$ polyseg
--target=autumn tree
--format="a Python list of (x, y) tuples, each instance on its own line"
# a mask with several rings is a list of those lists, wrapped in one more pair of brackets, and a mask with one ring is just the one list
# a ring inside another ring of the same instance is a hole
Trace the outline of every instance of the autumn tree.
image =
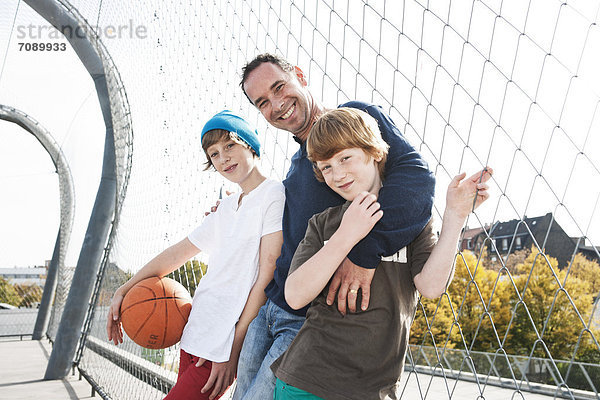
[[(421, 343), (426, 334), (432, 336), (436, 343), (444, 343), (449, 340), (448, 348), (456, 347), (482, 351), (494, 351), (499, 347), (510, 318), (510, 310), (507, 306), (510, 293), (509, 289), (510, 285), (504, 277), (497, 272), (487, 269), (485, 265), (485, 257), (477, 258), (471, 251), (465, 251), (457, 256), (454, 278), (445, 294), (438, 300), (421, 299), (421, 304), (417, 311), (411, 334), (411, 343)], [(432, 340), (427, 338), (423, 343), (431, 345)], [(431, 329), (426, 329), (428, 320)]]
[(40, 303), (42, 298), (43, 288), (36, 284), (16, 284), (12, 286), (14, 286), (15, 290), (20, 298), (18, 306), (21, 307), (34, 307)]
[[(568, 277), (566, 270), (559, 270), (557, 260), (533, 249), (524, 262), (517, 267), (521, 274), (514, 280), (522, 298), (522, 302), (517, 298), (512, 299), (515, 315), (512, 328), (515, 333), (507, 346), (513, 354), (528, 354), (535, 348), (534, 355), (545, 358), (568, 359), (573, 355), (581, 334), (586, 329), (587, 321), (581, 317), (591, 314), (593, 306), (592, 284), (584, 278), (583, 268), (576, 267)], [(590, 325), (591, 332), (598, 340), (598, 329)]]
[[(600, 329), (592, 320), (595, 298), (600, 290), (600, 266), (580, 255), (575, 256), (569, 269), (558, 269), (557, 261), (534, 248), (521, 251), (516, 258), (510, 259), (506, 269), (496, 270), (487, 267), (488, 259), (483, 252), (479, 257), (468, 251), (464, 251), (457, 256), (454, 279), (441, 299), (433, 300), (421, 299), (411, 331), (411, 344), (452, 348), (493, 353), (501, 348), (507, 355), (533, 356), (558, 360), (571, 360), (596, 364), (600, 364)], [(556, 363), (560, 374), (570, 387), (590, 390), (588, 380), (590, 376), (593, 382), (600, 378), (600, 371), (586, 370), (587, 376), (578, 368), (569, 368), (569, 361)], [(547, 370), (535, 377), (530, 370), (527, 378), (544, 383), (554, 383)], [(497, 360), (494, 367), (511, 377), (511, 373), (505, 362)], [(490, 364), (478, 365), (478, 358), (473, 358), (476, 370), (488, 371)]]
[(531, 250), (527, 248), (522, 248), (524, 249), (517, 250), (507, 255), (504, 262), (504, 265), (509, 272), (514, 275), (518, 273), (517, 268), (519, 265), (523, 264), (531, 252)]
[(416, 311), (415, 319), (411, 328), (410, 343), (415, 345), (432, 346), (454, 348), (460, 337), (458, 326), (454, 325), (454, 317), (450, 306), (448, 294), (444, 294), (438, 299), (431, 299), (421, 298)]
[(587, 282), (590, 286), (591, 293), (596, 297), (598, 297), (600, 293), (600, 266), (598, 262), (589, 260), (578, 252), (574, 257), (570, 267), (570, 274), (579, 279)]
[(510, 317), (510, 310), (506, 307), (510, 294), (510, 281), (506, 279), (506, 275), (486, 268), (485, 257), (477, 258), (473, 253), (464, 251), (457, 259), (454, 281), (448, 289), (457, 310), (458, 322), (461, 326), (465, 344), (469, 349), (479, 351), (494, 351), (499, 348), (504, 336)]
[(10, 304), (14, 306), (18, 306), (20, 301), (20, 297), (14, 287), (4, 278), (0, 277), (0, 302)]
[(206, 264), (197, 260), (193, 259), (188, 261), (178, 269), (167, 275), (170, 278), (175, 280), (180, 283), (187, 288), (191, 295), (193, 296), (196, 288), (201, 278), (207, 273), (208, 267)]

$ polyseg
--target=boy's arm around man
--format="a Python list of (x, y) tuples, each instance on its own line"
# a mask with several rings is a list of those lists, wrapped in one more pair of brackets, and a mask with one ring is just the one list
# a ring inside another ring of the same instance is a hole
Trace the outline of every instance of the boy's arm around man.
[[(297, 270), (291, 271), (286, 282), (285, 292), (286, 300), (293, 308), (300, 308), (311, 302), (325, 286), (336, 269), (339, 261), (355, 243), (365, 236), (382, 215), (374, 195), (365, 192), (354, 200), (343, 216), (340, 226), (326, 244)], [(444, 291), (453, 271), (452, 267), (461, 230), (468, 215), (489, 197), (487, 182), (493, 173), (492, 168), (486, 168), (465, 180), (466, 173), (455, 176), (448, 186), (442, 229), (438, 241), (423, 268), (414, 278), (415, 287), (425, 298), (438, 298)]]
[(382, 137), (390, 146), (385, 169), (385, 183), (379, 194), (378, 200), (385, 215), (366, 236), (356, 244), (333, 277), (327, 297), (327, 303), (332, 305), (337, 295), (339, 311), (346, 313), (346, 300), (348, 296), (348, 309), (352, 312), (356, 312), (356, 289), (361, 289), (362, 293), (361, 309), (365, 310), (369, 304), (370, 284), (374, 273), (374, 269), (379, 263), (382, 256), (389, 256), (410, 243), (422, 230), (430, 219), (433, 204), (435, 187), (435, 178), (420, 154), (411, 146), (388, 115), (378, 106), (357, 101), (351, 101), (340, 106), (359, 109), (371, 115), (378, 123)]

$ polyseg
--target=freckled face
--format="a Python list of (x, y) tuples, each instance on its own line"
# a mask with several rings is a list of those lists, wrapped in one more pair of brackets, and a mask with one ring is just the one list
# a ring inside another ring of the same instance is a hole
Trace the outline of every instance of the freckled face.
[(313, 106), (313, 101), (307, 87), (307, 83), (302, 71), (298, 68), (290, 72), (285, 72), (278, 66), (272, 63), (264, 62), (249, 74), (244, 84), (244, 90), (252, 102), (260, 111), (267, 121), (276, 128), (288, 131), (304, 140), (312, 124), (311, 110)]
[(378, 161), (359, 148), (348, 148), (337, 153), (328, 160), (321, 161), (317, 161), (317, 168), (320, 170), (327, 185), (346, 200), (352, 201), (360, 192), (367, 191), (377, 195), (381, 185), (381, 181), (378, 169)]

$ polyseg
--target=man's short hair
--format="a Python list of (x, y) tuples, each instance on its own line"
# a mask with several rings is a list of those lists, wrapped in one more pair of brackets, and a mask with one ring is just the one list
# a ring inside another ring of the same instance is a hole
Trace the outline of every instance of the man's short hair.
[(227, 131), (222, 129), (214, 129), (205, 133), (202, 138), (201, 144), (205, 154), (207, 161), (204, 170), (210, 169), (211, 167), (216, 169), (212, 163), (211, 157), (208, 153), (208, 148), (213, 145), (222, 141), (226, 141), (230, 139), (236, 143), (240, 144), (246, 148), (250, 149), (254, 157), (258, 158), (258, 156), (254, 150), (244, 141), (238, 137), (236, 133)]
[(242, 69), (242, 78), (240, 84), (242, 90), (248, 99), (252, 104), (252, 101), (247, 94), (244, 88), (244, 84), (248, 77), (251, 72), (264, 63), (271, 63), (276, 65), (286, 72), (290, 72), (294, 70), (294, 65), (289, 62), (283, 58), (279, 56), (269, 53), (264, 53), (258, 55), (251, 61), (246, 64)]
[(318, 181), (324, 181), (322, 173), (316, 166), (316, 162), (329, 159), (340, 151), (350, 148), (359, 148), (375, 159), (381, 158), (378, 168), (381, 179), (383, 180), (385, 167), (389, 146), (382, 137), (376, 120), (367, 113), (354, 108), (342, 107), (327, 112), (317, 119), (310, 132), (307, 141), (308, 159), (313, 162), (313, 167)]

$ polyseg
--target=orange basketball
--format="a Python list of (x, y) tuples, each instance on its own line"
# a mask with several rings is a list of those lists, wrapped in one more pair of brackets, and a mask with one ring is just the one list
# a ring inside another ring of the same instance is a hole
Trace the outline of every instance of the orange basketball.
[(121, 307), (121, 322), (126, 333), (134, 342), (143, 347), (151, 349), (159, 349), (171, 346), (180, 340), (185, 325), (192, 307), (192, 300), (188, 291), (179, 283), (169, 278), (152, 277), (139, 282), (130, 289), (124, 298)]

